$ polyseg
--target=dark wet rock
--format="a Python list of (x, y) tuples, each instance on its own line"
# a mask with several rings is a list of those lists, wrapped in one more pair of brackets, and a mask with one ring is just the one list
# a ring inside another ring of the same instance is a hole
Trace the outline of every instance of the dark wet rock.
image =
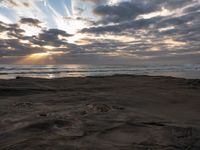
[(145, 122), (142, 124), (146, 125), (157, 126), (165, 126), (163, 123), (159, 122)]
[(16, 79), (22, 79), (24, 77), (17, 76)]
[(136, 149), (139, 148), (157, 150), (163, 149), (186, 150), (188, 149), (193, 150), (198, 150), (198, 144), (200, 141), (199, 137), (200, 135), (200, 131), (193, 128), (177, 127), (175, 126), (161, 125), (154, 122), (147, 122), (144, 127), (144, 123), (140, 123), (130, 124), (125, 123), (116, 127), (108, 128), (104, 130), (98, 134), (99, 138), (105, 140), (110, 141), (116, 146), (120, 146), (121, 144), (128, 145), (132, 145), (132, 149)]
[(112, 106), (112, 109), (120, 110), (124, 110), (126, 108), (119, 106)]
[(188, 86), (189, 85), (196, 86), (200, 86), (200, 79), (191, 79), (187, 81)]
[(29, 102), (21, 102), (16, 104), (13, 106), (20, 109), (21, 108), (32, 108), (33, 107), (33, 103)]
[(86, 111), (99, 112), (107, 112), (111, 110), (111, 109), (108, 105), (104, 104), (87, 104), (86, 107)]
[(37, 122), (29, 125), (24, 129), (27, 130), (32, 130), (41, 131), (45, 131), (55, 128), (62, 128), (70, 124), (70, 122), (65, 120), (51, 119), (53, 120), (48, 120)]
[(43, 117), (47, 117), (48, 115), (49, 114), (42, 112), (44, 113), (39, 113), (39, 116)]

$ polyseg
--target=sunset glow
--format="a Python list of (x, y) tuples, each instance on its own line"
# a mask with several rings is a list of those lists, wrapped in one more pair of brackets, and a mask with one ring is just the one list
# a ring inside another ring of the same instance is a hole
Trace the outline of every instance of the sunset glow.
[(55, 63), (54, 61), (54, 57), (57, 56), (63, 55), (65, 53), (61, 51), (49, 51), (41, 53), (36, 53), (26, 56), (16, 63), (19, 64), (25, 64), (23, 63), (28, 64), (45, 64), (49, 62), (49, 61), (53, 63)]

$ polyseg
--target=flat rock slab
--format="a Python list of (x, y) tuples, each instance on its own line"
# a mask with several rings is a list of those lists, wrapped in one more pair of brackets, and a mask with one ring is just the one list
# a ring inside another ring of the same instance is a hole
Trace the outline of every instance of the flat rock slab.
[(134, 76), (111, 76), (108, 77), (65, 78), (48, 80), (44, 79), (20, 78), (13, 80), (0, 80), (0, 150), (67, 150), (137, 150), (200, 150), (200, 84), (199, 80), (190, 80), (168, 77)]

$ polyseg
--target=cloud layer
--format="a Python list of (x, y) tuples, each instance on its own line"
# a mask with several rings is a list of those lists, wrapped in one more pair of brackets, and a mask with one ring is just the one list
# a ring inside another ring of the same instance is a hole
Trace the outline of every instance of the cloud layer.
[(200, 1), (198, 0), (115, 0), (79, 0), (75, 1), (61, 0), (57, 2), (50, 0), (2, 0), (0, 2), (0, 63), (15, 63), (28, 64), (43, 63), (47, 64), (56, 63), (136, 63), (148, 62), (169, 63), (199, 63), (200, 47), (200, 28)]

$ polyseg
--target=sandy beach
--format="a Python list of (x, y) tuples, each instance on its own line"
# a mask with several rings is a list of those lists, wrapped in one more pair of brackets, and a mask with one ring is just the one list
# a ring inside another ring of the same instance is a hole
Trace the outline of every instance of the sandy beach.
[(0, 150), (96, 150), (200, 150), (200, 79), (186, 79), (156, 76), (134, 76), (117, 75), (119, 76), (72, 78), (61, 78), (49, 80), (47, 79), (21, 78), (10, 80), (0, 80)]

